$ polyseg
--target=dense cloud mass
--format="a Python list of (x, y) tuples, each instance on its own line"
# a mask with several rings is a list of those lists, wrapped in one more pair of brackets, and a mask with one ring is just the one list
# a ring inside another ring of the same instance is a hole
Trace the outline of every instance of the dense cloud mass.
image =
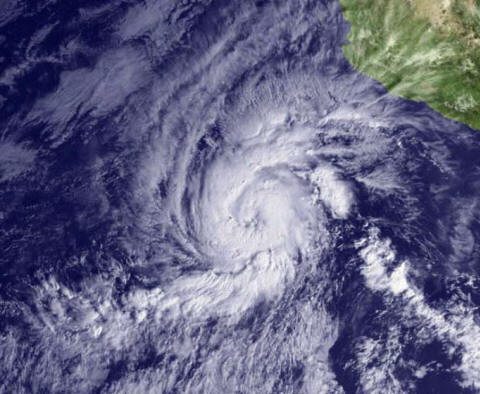
[(100, 6), (91, 1), (22, 3), (11, 0), (0, 17), (0, 42), (6, 54), (0, 69), (0, 243), (2, 247), (0, 290), (0, 391), (22, 393), (340, 393), (473, 392), (480, 390), (479, 247), (480, 134), (443, 118), (425, 105), (392, 97), (381, 85), (354, 71), (341, 53), (348, 29), (336, 0), (254, 1), (110, 1)]

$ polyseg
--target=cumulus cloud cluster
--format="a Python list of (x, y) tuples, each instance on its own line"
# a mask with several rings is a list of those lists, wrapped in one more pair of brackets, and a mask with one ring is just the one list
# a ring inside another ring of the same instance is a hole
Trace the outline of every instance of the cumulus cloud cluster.
[[(30, 39), (29, 55), (3, 73), (0, 82), (9, 85), (9, 92), (19, 91), (19, 76), (43, 61), (63, 66), (52, 89), (26, 103), (3, 123), (0, 174), (5, 205), (0, 218), (6, 229), (2, 262), (8, 287), (1, 295), (5, 330), (0, 346), (3, 391), (28, 392), (29, 388), (54, 392), (152, 392), (250, 392), (341, 393), (355, 387), (370, 392), (408, 392), (426, 376), (445, 367), (426, 365), (405, 352), (406, 344), (427, 345), (432, 336), (463, 356), (449, 371), (461, 371), (464, 387), (475, 384), (478, 329), (472, 303), (450, 300), (447, 309), (430, 305), (420, 286), (427, 266), (452, 277), (475, 266), (475, 220), (478, 216), (477, 196), (462, 186), (460, 171), (473, 191), (478, 182), (480, 164), (460, 165), (460, 147), (479, 145), (463, 128), (432, 113), (428, 108), (389, 96), (379, 84), (354, 72), (341, 54), (347, 29), (337, 1), (309, 0), (250, 2), (204, 1), (149, 1), (79, 9), (64, 31), (83, 24), (103, 27), (102, 48), (92, 48), (86, 39), (68, 33), (47, 56), (40, 44), (56, 30), (53, 24)], [(399, 367), (413, 378), (406, 383), (395, 375)], [(445, 269), (438, 261), (453, 261), (464, 266)], [(467, 196), (451, 204), (453, 190)], [(90, 60), (81, 66), (73, 60), (84, 56)], [(412, 333), (421, 320), (419, 335)]]

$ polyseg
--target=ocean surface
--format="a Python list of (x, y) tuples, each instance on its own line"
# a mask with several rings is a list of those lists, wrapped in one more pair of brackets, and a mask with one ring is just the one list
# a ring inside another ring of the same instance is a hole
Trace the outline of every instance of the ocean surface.
[(423, 393), (480, 393), (480, 133), (441, 116), (424, 104), (393, 97), (380, 84), (356, 72), (341, 53), (349, 29), (337, 1), (317, 0), (259, 1), (182, 1), (5, 0), (0, 11), (0, 328), (0, 393)]

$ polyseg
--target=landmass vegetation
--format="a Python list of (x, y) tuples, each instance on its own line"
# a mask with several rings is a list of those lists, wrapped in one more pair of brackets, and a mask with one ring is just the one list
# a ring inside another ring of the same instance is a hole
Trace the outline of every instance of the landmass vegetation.
[(425, 102), (431, 107), (445, 116), (467, 124), (472, 127), (480, 130), (480, 0), (340, 0), (346, 20), (351, 23), (351, 30), (348, 36), (349, 43), (342, 48), (346, 56), (356, 69), (379, 81), (393, 93), (404, 98)]

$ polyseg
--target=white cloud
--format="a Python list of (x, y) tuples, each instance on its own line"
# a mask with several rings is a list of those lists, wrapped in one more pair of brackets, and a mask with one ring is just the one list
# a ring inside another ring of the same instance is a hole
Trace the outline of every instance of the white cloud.
[[(385, 292), (387, 296), (400, 297), (405, 303), (404, 316), (415, 316), (415, 323), (428, 329), (432, 337), (449, 341), (446, 345), (453, 344), (452, 352), (456, 349), (460, 349), (462, 354), (460, 364), (458, 368), (464, 379), (462, 383), (465, 387), (470, 386), (480, 389), (480, 335), (480, 328), (475, 320), (474, 314), (475, 308), (458, 300), (445, 303), (444, 310), (435, 309), (427, 304), (421, 291), (409, 282), (407, 277), (409, 266), (408, 261), (398, 262), (389, 238), (381, 239), (378, 230), (372, 229), (369, 237), (356, 245), (360, 248), (359, 252), (365, 263), (362, 270), (367, 285), (373, 290)], [(396, 266), (390, 274), (388, 268), (396, 264)], [(405, 322), (410, 321), (406, 317)]]

